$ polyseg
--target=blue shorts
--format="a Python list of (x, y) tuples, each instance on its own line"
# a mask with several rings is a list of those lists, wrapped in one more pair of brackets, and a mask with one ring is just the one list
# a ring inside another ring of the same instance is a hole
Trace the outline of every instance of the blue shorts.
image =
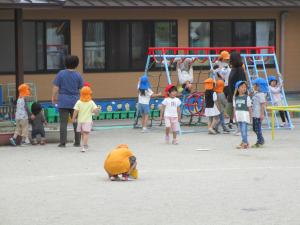
[(138, 106), (138, 110), (141, 115), (148, 115), (150, 111), (150, 109), (149, 104), (143, 104), (139, 103)]

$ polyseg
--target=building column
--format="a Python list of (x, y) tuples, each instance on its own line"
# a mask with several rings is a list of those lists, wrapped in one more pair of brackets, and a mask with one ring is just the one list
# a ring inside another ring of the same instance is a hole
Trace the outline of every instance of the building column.
[(16, 95), (16, 100), (17, 98), (19, 93), (18, 92), (18, 86), (24, 82), (24, 74), (23, 55), (23, 10), (21, 9), (15, 9), (14, 12), (15, 35), (15, 71)]

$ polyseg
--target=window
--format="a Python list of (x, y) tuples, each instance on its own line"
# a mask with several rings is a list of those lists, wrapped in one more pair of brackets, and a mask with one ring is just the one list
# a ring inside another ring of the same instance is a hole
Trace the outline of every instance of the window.
[(177, 46), (177, 26), (175, 22), (155, 22), (154, 28), (155, 30), (155, 47), (173, 47)]
[(63, 21), (61, 22), (46, 22), (46, 36), (47, 66), (47, 70), (58, 70), (63, 68), (64, 66), (64, 59), (65, 57), (69, 52), (70, 35), (69, 24), (68, 22)]
[(257, 21), (256, 24), (256, 46), (274, 46), (275, 44), (275, 36), (276, 38), (275, 29), (275, 23), (272, 21)]
[(44, 70), (44, 50), (43, 45), (44, 41), (43, 30), (43, 24), (40, 22), (37, 23), (33, 22), (24, 22), (23, 27), (23, 45), (24, 47), (23, 51), (24, 57), (24, 71), (31, 72), (41, 71)]
[(93, 21), (84, 21), (83, 25), (84, 35), (84, 40), (83, 44), (84, 52), (84, 72), (119, 71), (136, 71), (144, 69), (147, 57), (148, 46), (161, 46), (168, 47), (177, 46), (177, 25), (176, 21)]
[(146, 61), (147, 57), (147, 51), (149, 46), (151, 46), (151, 27), (149, 23), (145, 22), (133, 22), (131, 31), (132, 37), (131, 43), (132, 47), (132, 67), (134, 70), (143, 69), (145, 66)]
[(210, 23), (208, 22), (191, 22), (190, 25), (190, 46), (193, 47), (209, 47), (210, 45)]
[(102, 22), (85, 22), (84, 30), (83, 35), (84, 33), (84, 70), (91, 70), (89, 71), (98, 70), (104, 70), (105, 66), (105, 36), (104, 23)]
[(129, 56), (130, 52), (129, 39), (129, 23), (127, 22), (117, 22), (113, 21), (115, 22), (109, 22), (108, 25), (108, 41), (109, 41), (108, 45), (107, 68), (110, 71), (115, 70), (119, 71), (124, 70), (129, 70), (130, 65), (130, 60)]
[[(64, 68), (64, 58), (70, 51), (70, 27), (68, 21), (24, 21), (23, 26), (23, 48), (24, 71), (28, 73), (43, 72), (52, 72)], [(11, 21), (8, 22), (4, 21), (0, 21), (1, 40), (0, 45), (0, 72), (5, 73), (13, 73), (15, 69), (15, 60), (14, 23)]]
[(14, 32), (14, 23), (10, 21), (1, 21), (0, 24), (0, 32), (1, 37), (0, 46), (0, 72), (5, 73), (11, 72), (14, 71), (15, 65), (15, 50), (14, 45), (15, 47)]
[(223, 21), (190, 21), (190, 47), (207, 47), (211, 46), (216, 47), (247, 46), (275, 46), (275, 20), (265, 21), (230, 21), (225, 20)]
[(234, 25), (233, 40), (233, 46), (254, 46), (255, 44), (254, 39), (255, 41), (255, 35), (253, 34), (252, 23), (253, 22), (234, 22), (233, 25)]
[(212, 46), (215, 47), (227, 47), (232, 46), (232, 23), (227, 21), (216, 21), (212, 22)]

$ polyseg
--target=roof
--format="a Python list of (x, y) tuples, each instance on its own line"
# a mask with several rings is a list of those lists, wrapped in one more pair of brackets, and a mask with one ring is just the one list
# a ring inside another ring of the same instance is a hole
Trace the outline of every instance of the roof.
[(293, 7), (300, 7), (300, 0), (1, 0), (0, 7), (34, 7), (57, 6), (67, 8), (134, 8), (145, 8), (143, 7), (152, 8), (162, 7), (171, 8), (221, 8), (245, 8), (243, 7), (252, 8), (279, 8), (283, 7), (288, 8)]
[(202, 8), (211, 7), (226, 7), (230, 8), (235, 7), (300, 7), (300, 0), (67, 0), (64, 7), (121, 7), (156, 7), (191, 7), (189, 8), (196, 7)]
[(0, 0), (0, 8), (24, 8), (31, 7), (29, 8), (36, 7), (59, 7), (63, 6), (66, 2), (65, 0)]

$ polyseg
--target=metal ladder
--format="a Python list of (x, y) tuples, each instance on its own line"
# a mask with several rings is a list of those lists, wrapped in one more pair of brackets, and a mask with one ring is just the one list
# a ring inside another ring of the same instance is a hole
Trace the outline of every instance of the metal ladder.
[[(282, 77), (279, 68), (276, 55), (277, 54), (273, 53), (271, 54), (241, 54), (246, 70), (248, 78), (250, 90), (253, 90), (253, 86), (252, 82), (255, 78), (260, 77), (265, 78), (268, 82), (268, 74), (266, 64), (265, 62), (268, 60), (273, 61), (275, 66), (276, 71), (279, 82), (282, 82)], [(282, 101), (285, 106), (288, 106), (285, 94), (284, 87), (282, 87), (281, 90)], [(274, 106), (274, 101), (271, 93), (269, 89), (268, 96), (268, 104)], [(269, 116), (267, 112), (267, 110), (265, 110), (265, 114), (268, 126), (268, 128), (271, 128), (271, 124)], [(289, 127), (289, 128), (293, 128), (294, 127), (291, 120), (290, 114), (291, 113), (287, 112)], [(275, 115), (275, 120), (277, 128), (280, 128), (280, 126), (278, 118), (276, 114)]]

